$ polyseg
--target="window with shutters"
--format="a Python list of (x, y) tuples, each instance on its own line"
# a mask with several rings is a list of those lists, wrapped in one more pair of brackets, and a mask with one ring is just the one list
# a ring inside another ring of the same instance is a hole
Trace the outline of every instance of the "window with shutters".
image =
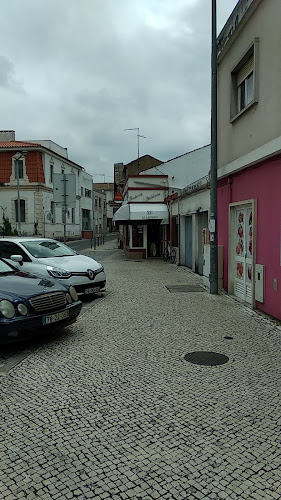
[(243, 67), (238, 72), (236, 77), (237, 93), (237, 109), (239, 113), (241, 111), (252, 102), (254, 97), (254, 58), (253, 53)]
[(254, 104), (258, 102), (258, 40), (257, 38), (233, 70), (231, 74), (232, 87), (231, 110), (231, 121), (235, 120), (242, 113)]

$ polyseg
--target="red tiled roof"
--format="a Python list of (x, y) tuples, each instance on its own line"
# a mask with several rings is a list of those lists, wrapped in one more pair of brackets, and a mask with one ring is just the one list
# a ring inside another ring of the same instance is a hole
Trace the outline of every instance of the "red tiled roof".
[[(30, 151), (28, 155), (27, 154), (25, 159), (26, 165), (26, 172), (29, 182), (37, 182), (44, 183), (45, 181), (43, 165), (42, 154), (40, 151)], [(12, 174), (13, 155), (13, 151), (1, 151), (0, 156), (0, 183), (10, 183), (10, 178)], [(32, 144), (30, 143), (20, 143), (23, 144)]]
[(29, 142), (15, 141), (0, 141), (0, 148), (16, 148), (31, 147), (35, 147), (39, 148), (41, 146), (38, 144)]

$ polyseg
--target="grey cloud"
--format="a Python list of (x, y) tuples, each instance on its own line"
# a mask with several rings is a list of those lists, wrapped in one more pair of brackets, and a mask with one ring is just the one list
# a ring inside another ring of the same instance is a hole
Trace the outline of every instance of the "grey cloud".
[(15, 70), (15, 66), (13, 64), (9, 59), (4, 56), (0, 56), (0, 86), (1, 88), (10, 90), (14, 92), (19, 92), (23, 93), (24, 91), (23, 87), (17, 79), (15, 75), (16, 74)]
[[(139, 127), (146, 139), (140, 139), (140, 153), (153, 155), (162, 160), (167, 160), (208, 143), (210, 139), (210, 27), (211, 0), (134, 0), (82, 0), (40, 0), (40, 9), (36, 0), (2, 0), (2, 9), (6, 14), (0, 18), (0, 40), (6, 49), (3, 68), (0, 61), (0, 87), (23, 80), (26, 93), (25, 99), (20, 98), (5, 100), (2, 111), (2, 127), (16, 129), (16, 138), (50, 138), (68, 149), (70, 158), (84, 166), (92, 173), (104, 173), (112, 176), (114, 162), (119, 161), (126, 163), (137, 157), (137, 138), (135, 132), (124, 132), (124, 128)], [(235, 5), (235, 0), (217, 0), (220, 28)], [(14, 30), (11, 38), (9, 20), (12, 15)]]

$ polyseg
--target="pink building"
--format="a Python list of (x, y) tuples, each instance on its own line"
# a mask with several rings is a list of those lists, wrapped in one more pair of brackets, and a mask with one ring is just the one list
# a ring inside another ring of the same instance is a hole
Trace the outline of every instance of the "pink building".
[(280, 4), (278, 0), (268, 1), (264, 0), (240, 0), (218, 38), (218, 236), (218, 243), (224, 247), (224, 288), (239, 299), (281, 320), (281, 256), (280, 252), (281, 230), (281, 198), (280, 194), (281, 172), (281, 116), (280, 112), (281, 86), (275, 82), (280, 81), (281, 65), (279, 45), (281, 33), (281, 26), (278, 20), (280, 13)]

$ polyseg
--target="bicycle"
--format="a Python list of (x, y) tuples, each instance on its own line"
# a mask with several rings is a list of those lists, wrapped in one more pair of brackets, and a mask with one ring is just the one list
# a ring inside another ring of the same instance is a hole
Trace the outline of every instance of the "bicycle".
[(176, 261), (176, 248), (172, 246), (171, 242), (169, 240), (164, 248), (163, 253), (163, 259), (164, 261), (168, 261), (171, 263), (175, 263)]

